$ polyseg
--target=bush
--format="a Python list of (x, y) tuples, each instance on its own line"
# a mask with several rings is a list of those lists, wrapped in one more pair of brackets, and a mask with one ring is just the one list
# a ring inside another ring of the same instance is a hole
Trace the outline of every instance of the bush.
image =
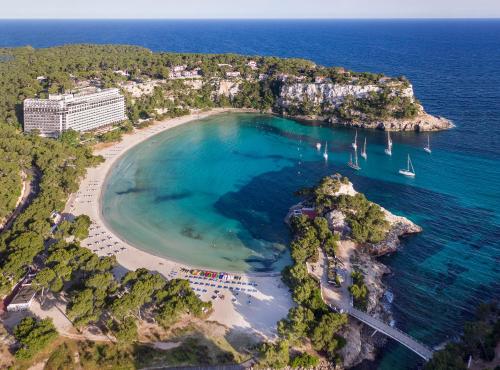
[(286, 367), (288, 364), (290, 359), (289, 356), (289, 345), (287, 340), (281, 340), (275, 344), (271, 343), (264, 343), (260, 349), (259, 367), (265, 368), (280, 369)]
[(66, 343), (64, 343), (56, 348), (52, 353), (47, 361), (45, 365), (44, 370), (71, 370), (75, 369), (75, 363), (74, 365), (73, 355), (70, 350)]
[(305, 368), (309, 368), (317, 366), (319, 363), (319, 358), (315, 356), (311, 355), (307, 353), (303, 353), (294, 357), (290, 363), (291, 368), (299, 368), (297, 367)]

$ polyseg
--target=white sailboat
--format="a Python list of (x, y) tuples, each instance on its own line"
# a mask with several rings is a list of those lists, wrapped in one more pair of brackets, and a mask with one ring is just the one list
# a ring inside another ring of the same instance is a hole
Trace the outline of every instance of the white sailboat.
[(400, 169), (399, 172), (401, 174), (408, 177), (415, 177), (416, 174), (415, 173), (410, 157), (410, 156), (408, 153), (407, 168), (405, 169)]
[(320, 142), (316, 143), (316, 148), (318, 151), (321, 150), (321, 146), (322, 146)]
[(432, 153), (432, 151), (430, 145), (430, 139), (428, 134), (427, 136), (427, 144), (424, 148), (424, 151), (430, 154)]
[(348, 166), (355, 170), (360, 170), (361, 168), (358, 163), (357, 150), (355, 150), (354, 153), (354, 163), (353, 160), (352, 153), (350, 153), (350, 159), (348, 163)]
[(326, 160), (328, 160), (327, 145), (327, 143), (325, 143), (325, 147), (323, 155), (323, 158)]
[(392, 154), (392, 142), (389, 131), (387, 134), (387, 146), (385, 150), (385, 154), (389, 155), (390, 157)]
[(352, 144), (353, 149), (356, 150), (357, 150), (357, 129), (356, 131), (354, 141)]
[(367, 142), (366, 138), (365, 136), (363, 148), (361, 152), (361, 155), (366, 161), (367, 157), (366, 146)]

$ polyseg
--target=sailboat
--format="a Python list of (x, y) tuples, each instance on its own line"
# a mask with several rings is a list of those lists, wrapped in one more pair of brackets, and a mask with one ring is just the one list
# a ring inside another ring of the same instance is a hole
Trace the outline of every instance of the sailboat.
[(354, 153), (354, 163), (353, 160), (352, 153), (350, 153), (350, 159), (348, 163), (348, 166), (355, 170), (360, 170), (361, 168), (358, 163), (357, 150), (355, 150)]
[(317, 142), (319, 143), (316, 143), (316, 148), (318, 151), (321, 150), (321, 145), (322, 147), (321, 143)]
[(356, 131), (354, 141), (352, 144), (353, 149), (356, 150), (357, 150), (357, 129)]
[(432, 153), (432, 151), (430, 147), (430, 139), (428, 134), (427, 139), (428, 137), (427, 144), (424, 148), (424, 152), (425, 151), (430, 154)]
[(389, 155), (390, 157), (392, 154), (392, 142), (389, 131), (387, 134), (387, 146), (385, 150), (385, 154)]
[(361, 155), (365, 160), (367, 159), (366, 144), (367, 144), (366, 137), (365, 137), (364, 141), (364, 145), (362, 151), (361, 150)]
[(326, 160), (328, 160), (327, 145), (327, 143), (325, 143), (325, 147), (323, 155), (323, 158)]
[(409, 153), (408, 155), (407, 168), (405, 169), (400, 169), (399, 172), (401, 174), (408, 177), (415, 177), (416, 174), (415, 173), (410, 157)]

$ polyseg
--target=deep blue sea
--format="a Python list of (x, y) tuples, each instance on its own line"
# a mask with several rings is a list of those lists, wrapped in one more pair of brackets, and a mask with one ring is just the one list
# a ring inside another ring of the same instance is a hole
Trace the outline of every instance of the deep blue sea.
[[(218, 196), (215, 213), (245, 224), (245, 229), (258, 239), (264, 231), (276, 237), (272, 230), (264, 230), (255, 223), (268, 219), (271, 225), (295, 199), (287, 193), (277, 192), (273, 198), (276, 206), (271, 208), (258, 203), (258, 195), (266, 186), (291, 181), (279, 189), (290, 191), (301, 180), (309, 185), (325, 173), (339, 171), (351, 178), (357, 189), (366, 193), (368, 197), (394, 212), (410, 217), (425, 229), (420, 235), (405, 239), (399, 252), (382, 259), (394, 272), (385, 280), (394, 297), (392, 307), (398, 326), (430, 345), (437, 345), (455, 336), (480, 302), (500, 297), (500, 20), (387, 20), (368, 21), (343, 20), (339, 21), (0, 21), (0, 46), (22, 46), (45, 47), (70, 43), (119, 43), (140, 45), (159, 51), (257, 54), (307, 58), (321, 64), (342, 66), (359, 71), (383, 72), (389, 75), (406, 75), (413, 84), (416, 95), (428, 112), (450, 118), (457, 126), (453, 130), (431, 134), (433, 153), (429, 156), (420, 149), (427, 136), (412, 133), (394, 134), (395, 154), (391, 159), (382, 156), (383, 135), (376, 132), (367, 133), (370, 141), (368, 162), (355, 174), (344, 165), (353, 131), (343, 129), (319, 129), (296, 124), (288, 126), (279, 121), (268, 122), (262, 117), (238, 119), (236, 130), (253, 133), (262, 128), (267, 141), (279, 140), (279, 145), (263, 152), (274, 158), (257, 158), (258, 148), (245, 147), (244, 141), (232, 149), (231, 156), (239, 155), (242, 163), (254, 165), (259, 160), (266, 164), (254, 178), (242, 177), (224, 194)], [(366, 364), (367, 368), (392, 369), (414, 369), (422, 364), (418, 358), (399, 345), (390, 342), (375, 363)], [(318, 139), (334, 142), (330, 162), (326, 165), (316, 158), (311, 145)], [(411, 153), (417, 172), (416, 180), (404, 179), (394, 173), (403, 166), (406, 152)], [(240, 143), (241, 135), (223, 139), (223, 132), (206, 132), (207, 135), (219, 135), (221, 142)], [(241, 212), (245, 207), (259, 211), (258, 217)], [(211, 127), (201, 129), (193, 124), (193, 131), (202, 134)], [(299, 157), (290, 150), (303, 151), (305, 158)], [(279, 165), (266, 167), (273, 160)]]

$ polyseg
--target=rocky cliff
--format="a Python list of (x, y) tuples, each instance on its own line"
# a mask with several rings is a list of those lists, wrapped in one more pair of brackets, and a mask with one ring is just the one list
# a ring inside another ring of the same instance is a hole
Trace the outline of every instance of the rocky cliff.
[(373, 129), (378, 129), (388, 131), (415, 131), (419, 132), (426, 131), (436, 131), (448, 129), (454, 127), (453, 123), (449, 120), (443, 117), (437, 117), (429, 114), (422, 110), (416, 117), (405, 119), (407, 118), (390, 118), (367, 121), (359, 120), (343, 120), (333, 116), (327, 118), (327, 121), (333, 124), (337, 124), (349, 127)]
[[(284, 115), (307, 119), (315, 119), (346, 126), (353, 127), (376, 129), (391, 131), (431, 131), (447, 129), (453, 127), (452, 122), (442, 117), (433, 116), (425, 112), (424, 108), (415, 99), (412, 85), (405, 83), (386, 83), (358, 85), (354, 84), (320, 83), (296, 83), (284, 83), (281, 87), (277, 103)], [(352, 102), (360, 102), (366, 106), (368, 101), (372, 106), (360, 111)], [(386, 100), (382, 102), (376, 100), (372, 105), (370, 99), (375, 99), (385, 93)], [(385, 115), (379, 113), (381, 103), (387, 105)], [(402, 113), (396, 111), (398, 107), (403, 105), (409, 110)]]
[[(350, 263), (350, 269), (362, 272), (365, 284), (369, 292), (366, 311), (371, 315), (390, 324), (393, 320), (390, 304), (392, 300), (392, 293), (388, 291), (383, 281), (383, 276), (392, 272), (389, 268), (377, 260), (376, 257), (396, 251), (400, 244), (400, 238), (409, 234), (421, 232), (422, 228), (403, 216), (397, 216), (380, 206), (388, 225), (388, 230), (383, 241), (375, 244), (371, 243), (359, 245), (349, 253), (339, 253), (338, 258), (342, 260), (344, 266)], [(341, 352), (344, 368), (349, 368), (357, 365), (364, 361), (371, 361), (375, 359), (377, 351), (386, 343), (387, 339), (383, 334), (375, 334), (372, 329), (355, 320), (351, 320), (349, 325), (343, 334), (346, 339), (346, 345)], [(331, 229), (340, 235), (340, 249), (347, 250), (348, 246), (347, 242), (350, 238), (351, 231), (345, 213), (338, 209), (331, 209), (325, 216)], [(334, 197), (342, 195), (354, 196), (358, 193), (351, 182), (346, 181), (329, 189), (324, 189), (325, 193)], [(334, 175), (338, 180), (341, 176)]]
[[(371, 91), (377, 93), (382, 91), (383, 87), (379, 85), (372, 84), (362, 85), (323, 83), (291, 83), (283, 85), (280, 91), (280, 103), (284, 106), (289, 106), (298, 100), (302, 101), (307, 98), (310, 102), (320, 105), (325, 104), (336, 107), (340, 106), (344, 101), (347, 96), (353, 96), (357, 98), (366, 98)], [(411, 85), (402, 87), (397, 93), (401, 95), (414, 100), (413, 87)], [(394, 95), (397, 91), (393, 89)]]
[(382, 207), (381, 207), (385, 214), (385, 219), (390, 223), (390, 228), (385, 239), (382, 242), (368, 245), (368, 251), (374, 256), (379, 256), (390, 253), (395, 252), (398, 248), (400, 244), (400, 238), (410, 234), (418, 233), (422, 231), (422, 228), (403, 216), (396, 216)]

